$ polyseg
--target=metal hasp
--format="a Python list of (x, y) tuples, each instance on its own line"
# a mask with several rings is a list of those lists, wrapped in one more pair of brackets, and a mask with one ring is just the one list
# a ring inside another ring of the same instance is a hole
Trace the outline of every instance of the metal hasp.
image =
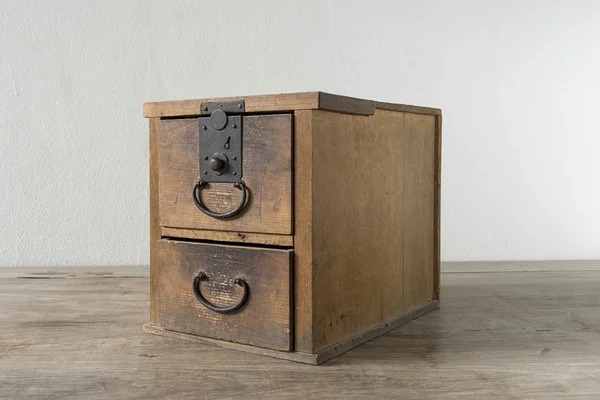
[(206, 183), (214, 182), (237, 183), (241, 181), (243, 174), (242, 164), (243, 158), (243, 130), (241, 114), (245, 111), (244, 101), (235, 101), (233, 102), (211, 103), (202, 103), (199, 121), (199, 149), (200, 179)]

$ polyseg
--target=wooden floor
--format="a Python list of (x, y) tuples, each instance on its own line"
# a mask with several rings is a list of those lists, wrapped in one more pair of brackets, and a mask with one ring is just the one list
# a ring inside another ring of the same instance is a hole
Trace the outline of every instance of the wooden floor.
[(47, 269), (0, 269), (0, 399), (61, 399), (78, 398), (122, 399), (271, 398), (330, 398), (334, 397), (463, 399), (510, 398), (526, 399), (573, 398), (600, 399), (600, 268), (598, 263), (446, 265), (442, 277), (442, 305), (440, 309), (317, 367), (172, 339), (144, 334), (141, 326), (148, 320), (148, 276), (145, 268)]

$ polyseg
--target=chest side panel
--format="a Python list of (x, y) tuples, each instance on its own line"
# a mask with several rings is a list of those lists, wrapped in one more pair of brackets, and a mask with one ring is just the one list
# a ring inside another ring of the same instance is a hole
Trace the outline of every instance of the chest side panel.
[(359, 116), (313, 111), (313, 202), (313, 340), (315, 350), (319, 350), (390, 320), (414, 308), (427, 304), (434, 297), (434, 248), (435, 226), (434, 216), (435, 146), (435, 116), (383, 110), (377, 110), (373, 116)]

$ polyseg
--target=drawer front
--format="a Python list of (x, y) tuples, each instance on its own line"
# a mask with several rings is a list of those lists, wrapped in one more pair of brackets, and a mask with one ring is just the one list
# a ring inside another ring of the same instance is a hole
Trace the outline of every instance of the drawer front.
[[(288, 351), (292, 349), (291, 320), (292, 250), (284, 250), (207, 244), (165, 240), (160, 240), (158, 244), (157, 268), (158, 284), (158, 320), (160, 325), (170, 330), (273, 349)], [(201, 303), (194, 292), (194, 287), (209, 306), (226, 307), (239, 304), (247, 289), (247, 297), (241, 308), (233, 312), (223, 313), (211, 310)], [(237, 278), (243, 278), (246, 283), (246, 288), (233, 282)], [(200, 272), (205, 273), (206, 279), (194, 281)]]
[[(278, 234), (292, 234), (292, 116), (288, 114), (244, 116), (242, 123), (243, 129), (243, 180), (249, 192), (249, 199), (242, 213), (231, 219), (217, 219), (204, 214), (195, 205), (192, 194), (193, 189), (200, 176), (199, 165), (199, 123), (197, 119), (161, 120), (158, 128), (159, 224), (166, 227)], [(200, 191), (201, 201), (210, 211), (221, 213), (237, 208), (242, 196), (242, 191), (234, 188), (232, 183), (211, 183)]]

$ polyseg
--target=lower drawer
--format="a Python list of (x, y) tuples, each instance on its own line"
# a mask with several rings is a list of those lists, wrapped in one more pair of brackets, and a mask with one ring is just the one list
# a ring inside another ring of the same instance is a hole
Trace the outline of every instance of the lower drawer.
[(292, 311), (291, 307), (292, 283), (292, 250), (259, 248), (198, 243), (163, 239), (159, 241), (157, 250), (158, 302), (158, 324), (169, 330), (279, 350), (292, 350)]

